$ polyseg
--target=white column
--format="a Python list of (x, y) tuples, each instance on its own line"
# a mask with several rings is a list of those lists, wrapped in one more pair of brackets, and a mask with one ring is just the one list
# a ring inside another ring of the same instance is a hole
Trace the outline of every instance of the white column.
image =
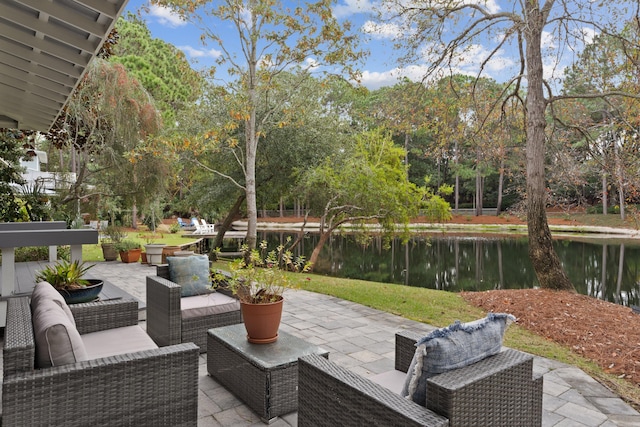
[(71, 245), (70, 248), (71, 256), (71, 260), (72, 262), (78, 260), (80, 263), (82, 260), (82, 246), (81, 244), (79, 245)]
[(15, 292), (15, 248), (0, 248), (2, 254), (1, 279), (2, 277), (1, 290), (1, 295), (5, 297), (13, 295)]

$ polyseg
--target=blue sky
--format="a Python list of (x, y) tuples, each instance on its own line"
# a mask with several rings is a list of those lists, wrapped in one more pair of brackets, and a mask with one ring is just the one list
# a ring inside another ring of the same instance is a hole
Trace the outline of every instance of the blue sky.
[[(348, 19), (368, 40), (364, 46), (371, 52), (362, 69), (362, 84), (371, 89), (395, 84), (399, 77), (408, 77), (413, 80), (420, 80), (429, 64), (427, 55), (417, 59), (413, 64), (400, 68), (395, 60), (391, 39), (401, 31), (398, 26), (390, 22), (380, 23), (373, 20), (371, 13), (375, 0), (338, 0), (333, 13), (340, 19)], [(168, 10), (160, 7), (150, 6), (149, 13), (142, 12), (142, 16), (154, 37), (163, 39), (185, 52), (195, 69), (199, 69), (213, 65), (215, 60), (221, 53), (216, 46), (203, 46), (200, 40), (201, 31), (191, 24), (182, 21)], [(494, 59), (486, 65), (484, 75), (502, 82), (518, 68), (508, 46), (496, 53)], [(486, 40), (470, 46), (470, 50), (456, 65), (456, 71), (474, 76), (479, 68), (479, 58), (483, 58), (495, 45), (495, 40)], [(581, 50), (581, 46), (573, 46), (568, 49), (563, 49), (564, 57), (559, 61), (548, 60), (545, 69), (547, 77), (560, 77), (573, 56)], [(467, 0), (471, 2), (486, 3), (486, 7), (495, 12), (502, 10), (501, 5), (510, 8), (514, 7), (513, 3), (505, 0)], [(550, 34), (546, 32), (543, 36), (544, 49), (550, 54), (549, 58), (557, 56), (559, 47)], [(129, 0), (126, 11), (137, 12), (147, 0)], [(587, 28), (576, 30), (582, 33), (587, 41), (592, 39), (594, 32)], [(234, 32), (229, 31), (229, 37), (237, 37)], [(223, 27), (221, 35), (225, 36)]]

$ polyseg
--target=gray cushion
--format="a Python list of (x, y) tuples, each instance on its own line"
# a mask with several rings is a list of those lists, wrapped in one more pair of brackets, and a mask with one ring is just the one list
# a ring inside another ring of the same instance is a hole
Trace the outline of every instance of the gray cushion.
[(86, 351), (80, 335), (63, 310), (56, 302), (43, 298), (32, 313), (36, 351), (36, 367), (41, 368), (56, 366), (88, 360)]
[(36, 284), (31, 296), (31, 307), (32, 313), (43, 300), (52, 300), (61, 307), (71, 322), (75, 327), (75, 320), (71, 311), (63, 297), (50, 283), (44, 281)]
[(207, 256), (203, 255), (193, 255), (188, 257), (167, 257), (167, 261), (169, 269), (170, 280), (175, 283), (181, 286), (181, 296), (185, 297), (204, 294), (212, 292), (209, 265), (209, 261)]
[(81, 335), (81, 338), (85, 346), (89, 359), (93, 359), (130, 353), (159, 348), (145, 331), (138, 325), (128, 326), (98, 331)]
[(466, 323), (456, 322), (450, 326), (433, 331), (418, 341), (416, 345), (416, 351), (408, 371), (401, 394), (426, 407), (426, 387), (427, 379), (435, 375), (475, 363), (489, 356), (496, 354), (501, 351), (504, 333), (508, 325), (515, 320), (514, 316), (507, 314), (489, 313), (486, 318)]
[(181, 315), (183, 319), (196, 318), (204, 317), (224, 313), (240, 310), (240, 304), (238, 300), (218, 292), (214, 292), (206, 295), (200, 295), (181, 298)]

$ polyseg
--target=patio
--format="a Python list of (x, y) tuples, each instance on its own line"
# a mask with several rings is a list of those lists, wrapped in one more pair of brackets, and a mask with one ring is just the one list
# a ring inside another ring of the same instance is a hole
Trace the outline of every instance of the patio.
[[(393, 369), (395, 332), (402, 329), (429, 331), (432, 327), (350, 302), (327, 296), (299, 290), (287, 290), (281, 329), (329, 351), (331, 360), (365, 377)], [(534, 370), (544, 375), (543, 426), (625, 426), (640, 425), (640, 414), (579, 369), (547, 359), (535, 357)], [(206, 357), (205, 353), (200, 355), (199, 374), (198, 426), (229, 426), (264, 425), (258, 416), (231, 393), (207, 375)], [(104, 278), (124, 292), (141, 302), (145, 301), (145, 277), (154, 273), (155, 268), (137, 263), (99, 262), (92, 270), (92, 275)], [(296, 412), (276, 419), (271, 425), (282, 426), (298, 426)], [(144, 310), (139, 318), (144, 319)]]

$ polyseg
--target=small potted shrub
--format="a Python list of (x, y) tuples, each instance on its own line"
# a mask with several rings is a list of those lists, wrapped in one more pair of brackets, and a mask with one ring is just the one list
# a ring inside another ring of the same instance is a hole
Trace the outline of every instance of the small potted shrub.
[(54, 264), (48, 265), (44, 268), (36, 273), (35, 278), (37, 282), (45, 281), (51, 284), (64, 298), (67, 303), (77, 303), (93, 301), (97, 298), (103, 287), (103, 281), (96, 279), (88, 279), (84, 278), (85, 273), (94, 265), (88, 265), (77, 260), (72, 262), (61, 260)]
[(125, 238), (126, 238), (126, 232), (120, 227), (113, 225), (109, 225), (104, 230), (104, 236), (101, 241), (101, 245), (105, 261), (114, 261), (118, 258), (118, 253), (115, 246)]
[[(295, 261), (289, 251), (285, 250), (284, 245), (280, 245), (277, 249), (267, 253), (267, 244), (264, 240), (257, 249), (248, 254), (246, 246), (242, 248), (245, 256), (231, 264), (232, 276), (228, 284), (232, 291), (238, 298), (240, 302), (244, 325), (247, 331), (247, 338), (249, 342), (259, 344), (271, 343), (277, 340), (283, 305), (283, 293), (289, 282), (285, 270), (298, 272), (307, 271), (309, 265), (301, 258)], [(223, 277), (219, 277), (223, 281), (227, 280)]]
[(125, 263), (131, 263), (136, 262), (140, 259), (141, 251), (141, 244), (132, 240), (125, 239), (116, 244), (115, 247), (119, 253), (121, 261)]

